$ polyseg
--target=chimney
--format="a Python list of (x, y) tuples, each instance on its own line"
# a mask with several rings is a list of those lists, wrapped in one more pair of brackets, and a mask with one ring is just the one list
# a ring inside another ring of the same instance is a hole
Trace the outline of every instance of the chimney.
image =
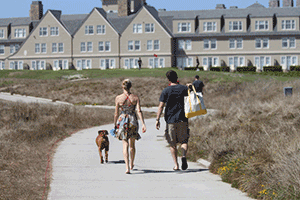
[(131, 4), (130, 0), (118, 0), (118, 16), (128, 16), (130, 13), (130, 8)]
[(299, 7), (300, 7), (300, 0), (297, 0), (296, 2), (296, 6)]
[(280, 7), (280, 0), (269, 0), (269, 7), (272, 8)]
[(32, 1), (32, 3), (30, 9), (30, 18), (32, 21), (36, 21), (40, 20), (43, 16), (43, 6), (42, 1)]
[(133, 12), (133, 13), (138, 11), (145, 3), (146, 5), (146, 0), (130, 0), (131, 2), (131, 12)]
[(225, 4), (217, 4), (216, 7), (217, 10), (222, 9), (226, 9)]
[(238, 9), (238, 6), (230, 6), (230, 9)]
[(293, 0), (283, 0), (283, 7), (293, 7)]

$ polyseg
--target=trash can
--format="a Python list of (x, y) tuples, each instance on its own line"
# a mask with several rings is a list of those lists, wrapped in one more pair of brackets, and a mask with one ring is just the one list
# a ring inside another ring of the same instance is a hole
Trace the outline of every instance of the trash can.
[(293, 88), (291, 87), (284, 87), (284, 95), (287, 96), (292, 96), (293, 90)]

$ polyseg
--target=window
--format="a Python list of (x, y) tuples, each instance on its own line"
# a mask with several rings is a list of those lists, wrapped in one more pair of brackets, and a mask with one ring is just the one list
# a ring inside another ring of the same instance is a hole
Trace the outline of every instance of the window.
[(31, 66), (32, 70), (36, 70), (36, 61), (32, 61), (32, 65)]
[(128, 41), (128, 49), (129, 51), (133, 51), (134, 50), (133, 41)]
[(229, 66), (239, 67), (240, 66), (245, 66), (245, 58), (243, 57), (229, 57), (228, 61), (229, 60), (228, 64), (229, 62)]
[(110, 68), (113, 69), (115, 68), (115, 59), (110, 59)]
[(0, 38), (4, 38), (4, 30), (2, 29), (0, 29)]
[(106, 26), (104, 25), (97, 25), (97, 34), (105, 34), (106, 30)]
[(51, 27), (50, 30), (50, 35), (53, 36), (58, 36), (59, 34), (59, 28), (57, 27)]
[(165, 66), (165, 62), (164, 58), (149, 58), (148, 67), (151, 68), (164, 68)]
[(0, 70), (4, 70), (5, 68), (5, 62), (1, 61), (3, 62), (0, 62)]
[(41, 53), (41, 44), (35, 44), (35, 53)]
[(203, 61), (203, 66), (209, 66), (207, 67), (215, 66), (219, 66), (219, 58), (217, 57), (204, 57), (202, 61)]
[(82, 68), (82, 61), (81, 60), (77, 60), (77, 70), (81, 70)]
[(237, 49), (242, 49), (243, 47), (243, 39), (242, 38), (238, 38), (236, 41), (237, 45)]
[(191, 32), (191, 23), (185, 23), (187, 22), (183, 23), (178, 23), (178, 32)]
[(90, 25), (86, 26), (85, 27), (85, 35), (93, 35), (94, 33), (94, 26)]
[(45, 61), (41, 61), (41, 69), (45, 70), (46, 69), (45, 65)]
[(40, 30), (39, 35), (42, 36), (48, 36), (48, 31), (47, 27), (40, 27)]
[(135, 41), (135, 50), (141, 50), (140, 43), (140, 41)]
[(142, 24), (133, 24), (133, 33), (142, 33)]
[(42, 43), (41, 46), (41, 51), (42, 53), (46, 53), (47, 52), (47, 48), (46, 43)]
[(10, 45), (10, 54), (12, 54), (16, 52), (17, 50), (18, 52), (19, 46), (20, 48), (19, 44), (14, 44), (16, 45), (11, 44), (13, 45)]
[(104, 51), (104, 42), (100, 41), (102, 42), (99, 42), (98, 48), (100, 52), (103, 51)]
[(282, 30), (295, 30), (295, 20), (282, 20), (282, 25), (281, 23), (282, 27)]
[(229, 48), (231, 49), (235, 49), (236, 47), (236, 40), (234, 39), (229, 39)]
[(160, 41), (158, 40), (154, 40), (154, 50), (159, 50), (160, 48)]
[(87, 42), (87, 51), (89, 52), (93, 52), (93, 43), (91, 42)]
[(57, 53), (58, 51), (57, 43), (52, 43), (52, 53)]
[(148, 40), (147, 43), (147, 50), (153, 50), (153, 41), (152, 40)]
[(229, 30), (232, 31), (242, 31), (242, 21), (229, 21)]
[(256, 38), (255, 41), (255, 48), (259, 49), (260, 48), (265, 48), (263, 49), (269, 48), (269, 38)]
[(254, 60), (255, 60), (255, 66), (260, 70), (262, 70), (264, 66), (270, 66), (271, 64), (271, 57), (267, 56), (269, 57), (265, 56), (256, 56)]
[(154, 33), (154, 24), (152, 23), (147, 23), (149, 24), (145, 24), (145, 33)]
[(295, 48), (296, 46), (296, 39), (293, 37), (289, 38), (282, 38), (282, 48)]
[(22, 38), (26, 37), (26, 29), (15, 29), (15, 33), (14, 34), (15, 38)]
[(178, 40), (178, 48), (184, 50), (191, 50), (192, 48), (192, 44), (191, 40)]
[(0, 45), (0, 54), (3, 55), (5, 54), (5, 46), (4, 45)]
[(269, 30), (269, 21), (255, 21), (255, 30)]
[(211, 31), (215, 32), (216, 31), (216, 27), (217, 23), (215, 22), (204, 22), (203, 25), (203, 31), (211, 32)]
[(115, 67), (115, 59), (100, 59), (100, 69), (104, 69), (103, 70), (111, 68), (110, 69), (116, 68)]
[(80, 46), (81, 52), (86, 52), (86, 43), (85, 42), (81, 42), (81, 48)]
[(111, 42), (107, 41), (105, 43), (105, 51), (111, 51)]
[(64, 51), (64, 44), (62, 43), (58, 43), (58, 47), (59, 53), (63, 53)]
[(217, 40), (215, 39), (205, 39), (203, 40), (204, 44), (204, 47), (202, 48), (207, 49), (217, 49)]

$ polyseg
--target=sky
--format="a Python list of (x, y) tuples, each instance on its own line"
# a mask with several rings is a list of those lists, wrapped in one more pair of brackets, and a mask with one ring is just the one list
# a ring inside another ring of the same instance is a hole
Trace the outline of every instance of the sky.
[[(221, 0), (145, 0), (149, 5), (153, 6), (157, 9), (164, 8), (168, 11), (173, 10), (196, 10), (211, 9), (215, 9), (216, 4), (224, 4), (228, 8), (231, 6), (238, 6), (238, 8), (245, 8), (251, 5), (256, 2), (268, 7), (269, 0), (225, 0), (227, 1)], [(49, 9), (57, 10), (61, 10), (63, 14), (86, 14), (91, 12), (94, 7), (102, 7), (101, 0), (42, 0), (44, 7), (44, 13)], [(29, 17), (30, 4), (32, 3), (32, 0), (0, 0), (0, 1), (4, 2), (0, 8), (0, 18), (25, 17)], [(281, 1), (282, 6), (282, 0)]]

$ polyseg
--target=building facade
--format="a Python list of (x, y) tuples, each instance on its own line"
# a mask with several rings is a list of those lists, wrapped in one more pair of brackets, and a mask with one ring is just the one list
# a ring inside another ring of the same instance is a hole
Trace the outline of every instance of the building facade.
[(242, 9), (232, 6), (228, 8), (223, 4), (217, 4), (216, 8), (211, 10), (167, 11), (163, 9), (157, 9), (147, 4), (145, 0), (102, 0), (102, 8), (95, 8), (88, 14), (64, 15), (58, 10), (49, 10), (43, 13), (43, 5), (41, 1), (33, 1), (30, 7), (29, 17), (0, 19), (0, 69), (10, 69), (21, 70), (25, 69), (38, 70), (48, 69), (61, 70), (73, 68), (79, 69), (109, 69), (122, 68), (129, 69), (138, 67), (138, 60), (142, 59), (142, 68), (186, 67), (201, 66), (206, 70), (214, 66), (228, 66), (234, 71), (236, 67), (247, 66), (256, 66), (258, 71), (262, 70), (264, 66), (282, 66), (285, 71), (289, 71), (291, 65), (299, 65), (300, 47), (300, 1), (297, 0), (294, 7), (293, 0), (283, 0), (281, 8), (279, 0), (270, 0), (268, 9), (259, 3), (254, 4)]

